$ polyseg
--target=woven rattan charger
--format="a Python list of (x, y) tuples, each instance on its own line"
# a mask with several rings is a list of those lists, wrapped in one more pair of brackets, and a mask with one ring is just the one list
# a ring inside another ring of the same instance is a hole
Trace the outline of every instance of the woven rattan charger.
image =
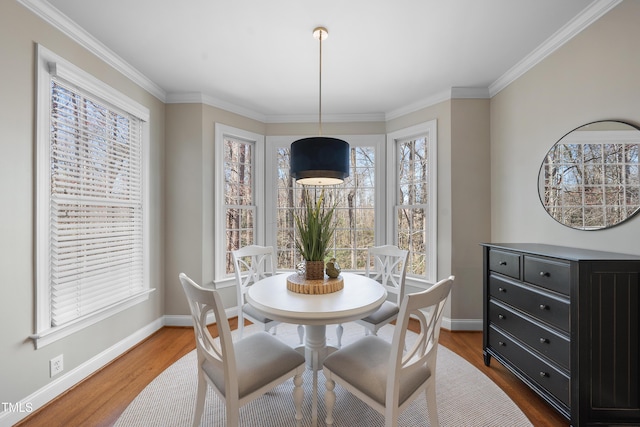
[(340, 275), (336, 278), (332, 278), (325, 275), (324, 279), (307, 280), (304, 275), (295, 273), (287, 277), (287, 289), (293, 292), (304, 294), (326, 294), (336, 292), (342, 290), (344, 286), (344, 282), (342, 276)]

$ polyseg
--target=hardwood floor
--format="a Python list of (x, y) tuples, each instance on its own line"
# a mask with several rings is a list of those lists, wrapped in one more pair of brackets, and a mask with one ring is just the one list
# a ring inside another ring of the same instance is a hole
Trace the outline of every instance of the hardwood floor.
[(485, 366), (482, 353), (482, 332), (453, 332), (441, 330), (439, 343), (458, 354), (482, 372), (501, 388), (514, 401), (535, 427), (569, 427), (569, 422), (522, 382), (496, 360), (492, 359), (489, 367)]
[[(194, 332), (191, 328), (165, 327), (99, 371), (16, 425), (21, 427), (88, 426), (111, 426), (134, 398), (158, 375), (177, 360), (195, 348)], [(490, 378), (507, 393), (536, 427), (560, 427), (569, 426), (568, 422), (494, 359), (489, 367), (484, 366), (482, 354), (482, 332), (451, 332), (443, 329), (440, 336), (440, 343), (468, 361)], [(232, 328), (237, 327), (237, 317), (229, 320)], [(211, 329), (213, 337), (218, 335), (214, 324)]]

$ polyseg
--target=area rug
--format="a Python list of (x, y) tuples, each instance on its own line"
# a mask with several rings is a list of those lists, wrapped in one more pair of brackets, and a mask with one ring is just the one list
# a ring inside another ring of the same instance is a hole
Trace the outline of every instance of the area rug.
[[(441, 426), (499, 427), (524, 426), (533, 425), (504, 392), (487, 377), (466, 361), (445, 347), (439, 346), (438, 354), (436, 388), (439, 417)], [(194, 411), (197, 379), (196, 354), (194, 350), (170, 366), (147, 386), (126, 409), (115, 424), (119, 427), (176, 426), (191, 426)], [(292, 396), (293, 384), (291, 380), (241, 408), (239, 425), (248, 427), (295, 426), (295, 411)], [(336, 384), (336, 404), (334, 410), (334, 427), (375, 427), (384, 425), (384, 417)], [(424, 395), (411, 404), (399, 417), (399, 427), (429, 426)], [(209, 389), (201, 426), (225, 426), (225, 404)], [(303, 426), (311, 426), (312, 374), (308, 369), (304, 376)], [(297, 346), (299, 341), (295, 325), (280, 324), (277, 328), (277, 337), (293, 346)], [(361, 326), (347, 323), (344, 327), (343, 345), (362, 337), (365, 331)], [(318, 426), (324, 426), (324, 376), (320, 373), (318, 377)], [(391, 340), (393, 325), (387, 325), (378, 332), (380, 337)], [(335, 326), (327, 326), (327, 344), (335, 345)], [(245, 327), (245, 334), (254, 333), (259, 330), (256, 326)]]

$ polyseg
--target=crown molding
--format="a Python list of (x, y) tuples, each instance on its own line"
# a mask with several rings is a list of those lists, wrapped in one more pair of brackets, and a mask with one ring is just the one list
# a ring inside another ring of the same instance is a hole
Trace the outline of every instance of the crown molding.
[(16, 0), (21, 4), (49, 24), (64, 34), (115, 69), (150, 93), (161, 101), (165, 103), (166, 96), (166, 92), (159, 86), (129, 64), (99, 41), (77, 24), (47, 2), (43, 0)]
[[(522, 60), (491, 84), (488, 88), (467, 88), (453, 87), (411, 104), (385, 113), (330, 115), (323, 116), (324, 122), (364, 122), (387, 121), (406, 115), (451, 99), (476, 98), (490, 98), (494, 96), (609, 11), (619, 4), (623, 0), (594, 0), (586, 9), (550, 37)], [(74, 22), (44, 0), (16, 0), (21, 4), (48, 23), (63, 33), (163, 102), (168, 103), (202, 103), (250, 118), (265, 123), (293, 123), (316, 122), (316, 115), (266, 115), (201, 93), (176, 93), (168, 94), (159, 86), (133, 67)]]
[(390, 112), (385, 115), (385, 120), (390, 120), (410, 114), (425, 108), (433, 106), (439, 103), (454, 99), (486, 99), (490, 98), (489, 89), (480, 87), (452, 87), (452, 88), (442, 91), (432, 96), (395, 110)]
[[(318, 115), (314, 114), (267, 115), (251, 110), (242, 107), (201, 93), (195, 93), (168, 93), (166, 100), (167, 103), (201, 103), (250, 118), (265, 123), (313, 123), (318, 121)], [(372, 113), (370, 114), (336, 114), (322, 115), (323, 123), (356, 122), (377, 122), (386, 120), (384, 113)]]
[[(385, 121), (385, 113), (372, 113), (366, 114), (322, 114), (322, 123), (335, 123), (358, 122), (381, 122)], [(308, 114), (306, 115), (275, 115), (267, 116), (266, 123), (313, 123), (318, 121), (318, 114)]]
[(545, 41), (533, 51), (504, 74), (489, 86), (490, 97), (494, 96), (555, 51), (620, 3), (623, 0), (596, 0), (564, 26)]
[(385, 120), (391, 120), (415, 112), (424, 108), (430, 107), (437, 104), (451, 99), (451, 89), (447, 89), (427, 98), (389, 112), (385, 116)]
[(245, 108), (232, 103), (227, 102), (211, 96), (200, 93), (192, 92), (184, 93), (168, 93), (165, 102), (169, 104), (186, 103), (196, 103), (208, 105), (217, 108), (265, 123), (268, 116), (250, 109)]

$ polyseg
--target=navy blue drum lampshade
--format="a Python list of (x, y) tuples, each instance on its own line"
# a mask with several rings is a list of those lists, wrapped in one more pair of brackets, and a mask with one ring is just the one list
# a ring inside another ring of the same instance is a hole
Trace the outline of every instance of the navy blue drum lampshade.
[(333, 185), (342, 183), (349, 174), (349, 143), (336, 138), (317, 136), (297, 140), (291, 144), (290, 153), (290, 175), (299, 183), (305, 185)]

